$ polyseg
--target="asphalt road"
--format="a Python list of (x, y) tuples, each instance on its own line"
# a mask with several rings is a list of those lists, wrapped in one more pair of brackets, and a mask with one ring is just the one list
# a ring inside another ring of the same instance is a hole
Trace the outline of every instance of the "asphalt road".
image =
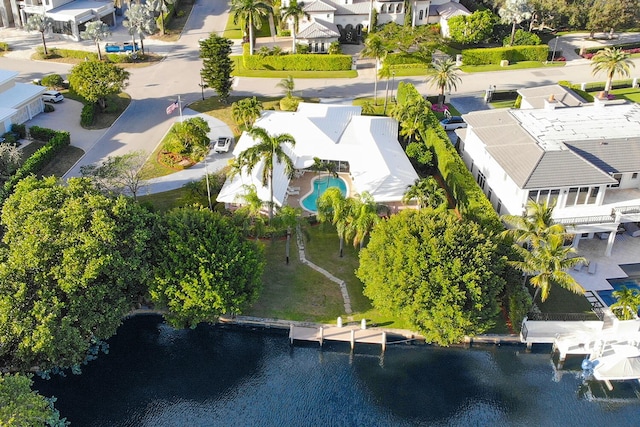
[[(198, 56), (198, 39), (205, 37), (211, 32), (221, 32), (226, 25), (228, 9), (226, 2), (197, 0), (181, 38), (175, 43), (159, 47), (166, 56), (165, 60), (153, 66), (131, 70), (131, 76), (127, 92), (132, 96), (132, 103), (115, 124), (92, 144), (86, 144), (86, 154), (66, 176), (75, 176), (79, 174), (80, 166), (101, 161), (110, 155), (117, 155), (136, 150), (142, 150), (151, 153), (178, 116), (176, 111), (171, 117), (165, 114), (166, 107), (180, 95), (184, 105), (201, 98), (200, 75), (201, 61)], [(450, 96), (452, 100), (481, 96), (489, 85), (495, 85), (497, 90), (521, 88), (555, 83), (561, 79), (576, 82), (603, 81), (605, 75), (592, 76), (590, 61), (582, 59), (569, 60), (565, 67), (505, 71), (469, 74), (461, 73), (462, 81)], [(372, 95), (374, 86), (374, 71), (371, 67), (359, 70), (359, 77), (351, 79), (296, 79), (296, 92), (304, 96), (324, 98), (353, 98)], [(18, 71), (23, 82), (51, 73), (68, 74), (70, 65), (4, 57), (0, 57), (0, 68)], [(233, 95), (281, 95), (281, 90), (275, 87), (280, 79), (237, 78), (234, 83)], [(395, 78), (395, 86), (400, 81), (412, 82), (424, 95), (436, 95), (436, 90), (425, 83), (424, 77)], [(39, 38), (26, 34), (24, 44), (39, 45)], [(379, 96), (384, 96), (384, 82), (378, 84)], [(640, 75), (640, 67), (636, 67), (633, 76)], [(214, 94), (208, 89), (206, 96)]]

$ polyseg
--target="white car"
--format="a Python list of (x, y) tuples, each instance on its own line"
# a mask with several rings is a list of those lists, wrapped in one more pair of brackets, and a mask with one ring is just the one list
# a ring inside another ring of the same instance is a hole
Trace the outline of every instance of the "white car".
[(64, 99), (64, 97), (60, 92), (52, 90), (48, 90), (50, 91), (47, 91), (42, 94), (42, 98), (44, 102), (58, 103)]
[(214, 152), (228, 152), (231, 146), (232, 142), (232, 138), (230, 137), (219, 137), (215, 143), (213, 149)]
[(440, 121), (440, 123), (446, 131), (453, 130), (460, 128), (466, 128), (467, 126), (466, 122), (459, 116), (451, 116)]

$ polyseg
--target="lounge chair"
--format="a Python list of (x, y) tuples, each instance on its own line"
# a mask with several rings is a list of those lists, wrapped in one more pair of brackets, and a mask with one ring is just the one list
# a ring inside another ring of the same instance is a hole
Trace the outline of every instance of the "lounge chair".
[(628, 235), (632, 236), (633, 237), (639, 237), (640, 235), (640, 228), (636, 223), (630, 222), (628, 223), (624, 223), (623, 225)]
[(584, 263), (580, 262), (578, 263), (572, 268), (576, 271), (580, 272), (582, 270), (583, 264)]
[(588, 263), (588, 273), (591, 274), (595, 274), (597, 270), (597, 263), (592, 261)]
[(297, 190), (292, 189), (288, 189), (286, 193), (287, 195), (291, 196), (295, 195), (299, 195), (300, 193), (299, 189)]

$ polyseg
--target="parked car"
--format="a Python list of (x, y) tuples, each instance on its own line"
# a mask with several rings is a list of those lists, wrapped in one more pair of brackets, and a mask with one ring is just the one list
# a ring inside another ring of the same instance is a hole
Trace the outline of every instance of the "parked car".
[(58, 103), (64, 99), (64, 96), (59, 92), (54, 90), (51, 90), (47, 91), (42, 94), (42, 98), (44, 102)]
[(230, 137), (219, 137), (215, 143), (213, 149), (214, 152), (228, 152), (231, 146), (232, 142), (232, 138)]
[(467, 123), (459, 116), (451, 116), (440, 121), (440, 123), (446, 131), (453, 130), (460, 128), (465, 128), (467, 127)]

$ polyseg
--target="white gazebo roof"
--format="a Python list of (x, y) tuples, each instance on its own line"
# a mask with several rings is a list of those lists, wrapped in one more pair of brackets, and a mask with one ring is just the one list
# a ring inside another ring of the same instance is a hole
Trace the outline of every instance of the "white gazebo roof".
[[(369, 192), (377, 202), (400, 201), (406, 190), (418, 177), (397, 139), (398, 131), (397, 120), (385, 117), (362, 116), (360, 107), (338, 105), (301, 103), (296, 112), (285, 112), (265, 111), (254, 125), (265, 129), (272, 135), (287, 133), (291, 134), (296, 142), (295, 148), (289, 146), (284, 149), (293, 160), (296, 169), (303, 169), (312, 165), (314, 156), (324, 160), (344, 161), (349, 162), (354, 189), (356, 193)], [(261, 161), (250, 174), (245, 171), (226, 181), (217, 199), (218, 201), (228, 203), (242, 203), (242, 195), (246, 193), (243, 185), (254, 185), (261, 200), (269, 200), (270, 196), (268, 186), (263, 186), (261, 180), (263, 164)], [(284, 164), (276, 164), (274, 170), (273, 184), (274, 202), (280, 206), (284, 203), (289, 180), (285, 173)], [(232, 153), (236, 156), (256, 143), (245, 131)]]

